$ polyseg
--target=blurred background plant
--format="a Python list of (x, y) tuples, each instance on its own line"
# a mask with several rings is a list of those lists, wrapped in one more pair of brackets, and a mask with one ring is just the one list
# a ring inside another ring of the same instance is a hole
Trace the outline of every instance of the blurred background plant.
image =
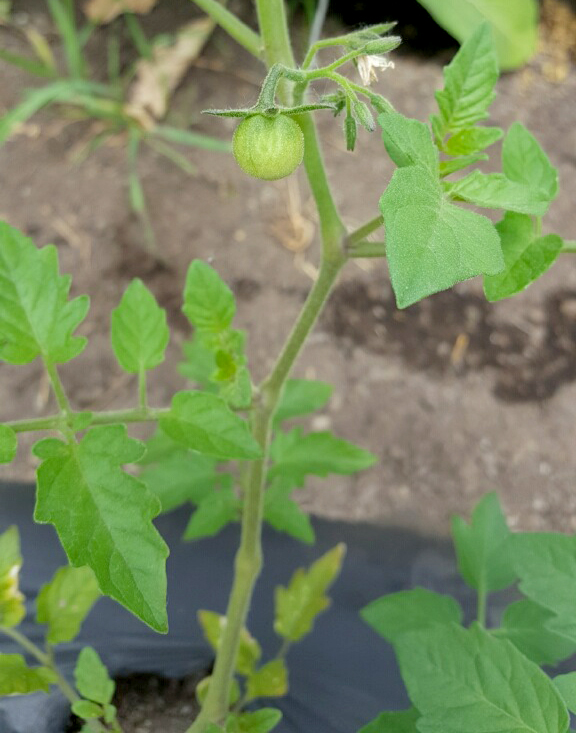
[[(138, 170), (138, 154), (143, 144), (148, 145), (190, 175), (194, 175), (195, 168), (179, 146), (198, 147), (223, 152), (230, 151), (229, 143), (191, 130), (166, 124), (171, 97), (214, 29), (214, 22), (207, 18), (196, 19), (181, 26), (171, 35), (162, 34), (150, 39), (141, 26), (138, 15), (149, 12), (159, 0), (90, 0), (83, 6), (81, 15), (77, 12), (74, 0), (46, 0), (49, 17), (57, 38), (57, 44), (50, 43), (48, 35), (27, 24), (19, 26), (11, 21), (11, 2), (0, 0), (0, 20), (11, 32), (25, 35), (30, 54), (19, 54), (0, 47), (0, 59), (46, 81), (42, 86), (26, 88), (22, 101), (0, 117), (0, 144), (4, 143), (18, 128), (43, 108), (57, 104), (59, 113), (72, 121), (92, 121), (87, 142), (75, 156), (77, 161), (83, 159), (110, 138), (120, 136), (126, 152), (129, 198), (131, 206), (144, 225), (146, 248), (155, 251), (155, 239)], [(106, 67), (103, 78), (98, 79), (88, 60), (87, 43), (105, 25)], [(128, 38), (136, 59), (126, 65), (121, 58), (121, 41)], [(53, 49), (54, 44), (61, 48), (61, 59)]]

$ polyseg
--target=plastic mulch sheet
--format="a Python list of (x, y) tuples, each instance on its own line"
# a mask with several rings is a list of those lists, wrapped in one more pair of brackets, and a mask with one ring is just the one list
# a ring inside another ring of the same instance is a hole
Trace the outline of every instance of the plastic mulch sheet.
[[(279, 733), (354, 733), (383, 710), (404, 709), (408, 702), (390, 646), (362, 621), (357, 612), (378, 596), (418, 585), (446, 593), (453, 593), (469, 611), (473, 605), (473, 595), (457, 579), (452, 551), (449, 544), (400, 529), (314, 519), (317, 543), (309, 547), (267, 527), (264, 533), (265, 568), (258, 583), (248, 627), (264, 648), (263, 660), (276, 654), (280, 644), (272, 629), (274, 587), (287, 583), (296, 568), (307, 566), (341, 540), (347, 544), (347, 553), (342, 573), (331, 590), (332, 606), (316, 620), (313, 632), (289, 651), (290, 690), (288, 696), (268, 702), (283, 711), (283, 720), (275, 730)], [(240, 528), (231, 525), (216, 537), (191, 543), (180, 540), (191, 510), (185, 509), (157, 518), (156, 525), (172, 550), (168, 562), (168, 603), (170, 634), (159, 636), (110, 599), (100, 599), (82, 627), (81, 635), (74, 643), (58, 646), (57, 662), (69, 679), (80, 647), (90, 644), (97, 650), (113, 675), (144, 671), (174, 678), (208, 668), (213, 657), (196, 620), (196, 610), (203, 608), (222, 613), (225, 609)], [(34, 601), (39, 589), (66, 560), (52, 526), (33, 524), (34, 486), (22, 484), (0, 484), (0, 532), (15, 523), (20, 528), (23, 562), (20, 585), (27, 599), (29, 614), (21, 630), (34, 641), (42, 642), (41, 629), (34, 624)], [(69, 715), (68, 702), (57, 692), (0, 698), (0, 733), (64, 733)], [(0, 653), (22, 653), (11, 640), (0, 635)]]

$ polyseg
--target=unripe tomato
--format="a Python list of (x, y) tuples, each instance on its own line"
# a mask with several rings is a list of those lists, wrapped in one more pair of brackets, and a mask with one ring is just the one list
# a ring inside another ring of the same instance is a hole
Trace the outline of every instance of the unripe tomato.
[(272, 117), (256, 114), (242, 120), (235, 131), (232, 144), (234, 155), (239, 166), (249, 175), (266, 180), (276, 180), (287, 176), (293, 172), (302, 161), (304, 152), (304, 136), (298, 124), (291, 118), (282, 114)]

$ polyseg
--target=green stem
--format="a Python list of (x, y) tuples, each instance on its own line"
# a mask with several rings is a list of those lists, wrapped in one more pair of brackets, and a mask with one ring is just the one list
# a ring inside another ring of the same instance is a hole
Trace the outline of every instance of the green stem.
[(379, 215), (359, 227), (347, 235), (345, 243), (347, 247), (353, 247), (382, 226), (384, 222), (383, 216)]
[[(89, 426), (142, 422), (157, 422), (162, 416), (170, 414), (170, 408), (137, 408), (102, 412), (91, 416)], [(4, 424), (10, 427), (17, 433), (50, 430), (61, 430), (77, 416), (84, 413), (70, 412), (68, 418), (64, 418), (61, 414), (27, 420), (8, 421)]]
[(196, 5), (201, 9), (219, 25), (238, 43), (254, 56), (258, 58), (262, 57), (263, 46), (261, 37), (244, 23), (233, 13), (226, 9), (224, 5), (216, 0), (193, 0)]
[(59, 408), (62, 414), (67, 417), (71, 412), (70, 405), (63, 386), (58, 373), (56, 366), (47, 360), (44, 360), (45, 368), (50, 380), (56, 399)]
[(349, 258), (382, 258), (386, 257), (386, 246), (384, 241), (366, 241), (366, 240), (354, 244), (346, 248), (346, 253)]
[(139, 404), (140, 409), (145, 412), (146, 412), (148, 408), (147, 395), (147, 380), (145, 368), (141, 368), (138, 377)]

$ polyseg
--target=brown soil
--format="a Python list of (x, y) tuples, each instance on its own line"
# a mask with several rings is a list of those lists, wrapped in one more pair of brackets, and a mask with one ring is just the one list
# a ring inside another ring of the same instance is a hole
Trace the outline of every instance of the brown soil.
[[(296, 369), (296, 375), (325, 379), (336, 387), (330, 407), (311, 421), (314, 428), (329, 428), (379, 455), (378, 465), (356, 477), (311, 482), (298, 496), (305, 509), (330, 517), (409, 525), (445, 535), (453, 512), (468, 514), (475, 501), (487, 491), (498, 490), (512, 526), (527, 529), (575, 531), (576, 527), (576, 261), (567, 255), (535, 285), (513, 300), (487, 305), (477, 279), (399, 313), (394, 305), (384, 263), (361, 261), (349, 265)], [(151, 404), (166, 405), (172, 393), (186, 384), (176, 371), (181, 345), (190, 332), (180, 310), (180, 295), (188, 262), (196, 256), (211, 262), (232, 287), (238, 299), (238, 326), (248, 330), (250, 363), (255, 379), (261, 378), (273, 361), (310, 286), (318, 256), (315, 220), (302, 171), (287, 181), (269, 183), (245, 179), (230, 157), (197, 150), (183, 151), (198, 169), (192, 178), (146, 149), (139, 164), (161, 258), (146, 253), (142, 228), (129, 209), (123, 140), (114, 140), (77, 165), (72, 160), (91, 132), (87, 123), (72, 123), (52, 111), (37, 116), (0, 149), (0, 217), (31, 235), (40, 246), (53, 241), (58, 247), (63, 271), (73, 273), (73, 294), (88, 293), (93, 305), (81, 332), (91, 337), (85, 353), (61, 370), (72, 404), (79, 409), (102, 410), (134, 405), (136, 382), (118, 368), (108, 344), (109, 314), (132, 277), (141, 277), (168, 312), (173, 338), (165, 364), (150, 377)], [(522, 71), (502, 77), (493, 110), (493, 123), (505, 126), (519, 119), (538, 137), (560, 172), (561, 192), (545, 222), (545, 229), (576, 240), (573, 193), (576, 189), (576, 67), (568, 58), (559, 82), (550, 80), (550, 45)], [(201, 108), (248, 105), (256, 98), (262, 69), (218, 31), (174, 100), (173, 119), (194, 122), (195, 128), (228, 139), (234, 122), (200, 118)], [(354, 226), (376, 215), (379, 198), (391, 174), (378, 134), (360, 133), (356, 154), (346, 153), (339, 120), (319, 114), (329, 175), (348, 224)], [(402, 54), (396, 60), (396, 68), (383, 74), (376, 87), (404, 114), (424, 118), (434, 108), (433, 90), (441, 86), (441, 60)], [(46, 414), (53, 407), (38, 363), (24, 368), (3, 365), (0, 381), (1, 420)], [(16, 104), (31, 78), (1, 63), (0, 113)], [(34, 467), (24, 439), (16, 463), (0, 469), (0, 479), (33, 480)], [(33, 3), (15, 2), (21, 22), (45, 28), (46, 20)], [(21, 51), (24, 43), (14, 32), (0, 28), (1, 46)], [(150, 730), (141, 722), (133, 731)]]

